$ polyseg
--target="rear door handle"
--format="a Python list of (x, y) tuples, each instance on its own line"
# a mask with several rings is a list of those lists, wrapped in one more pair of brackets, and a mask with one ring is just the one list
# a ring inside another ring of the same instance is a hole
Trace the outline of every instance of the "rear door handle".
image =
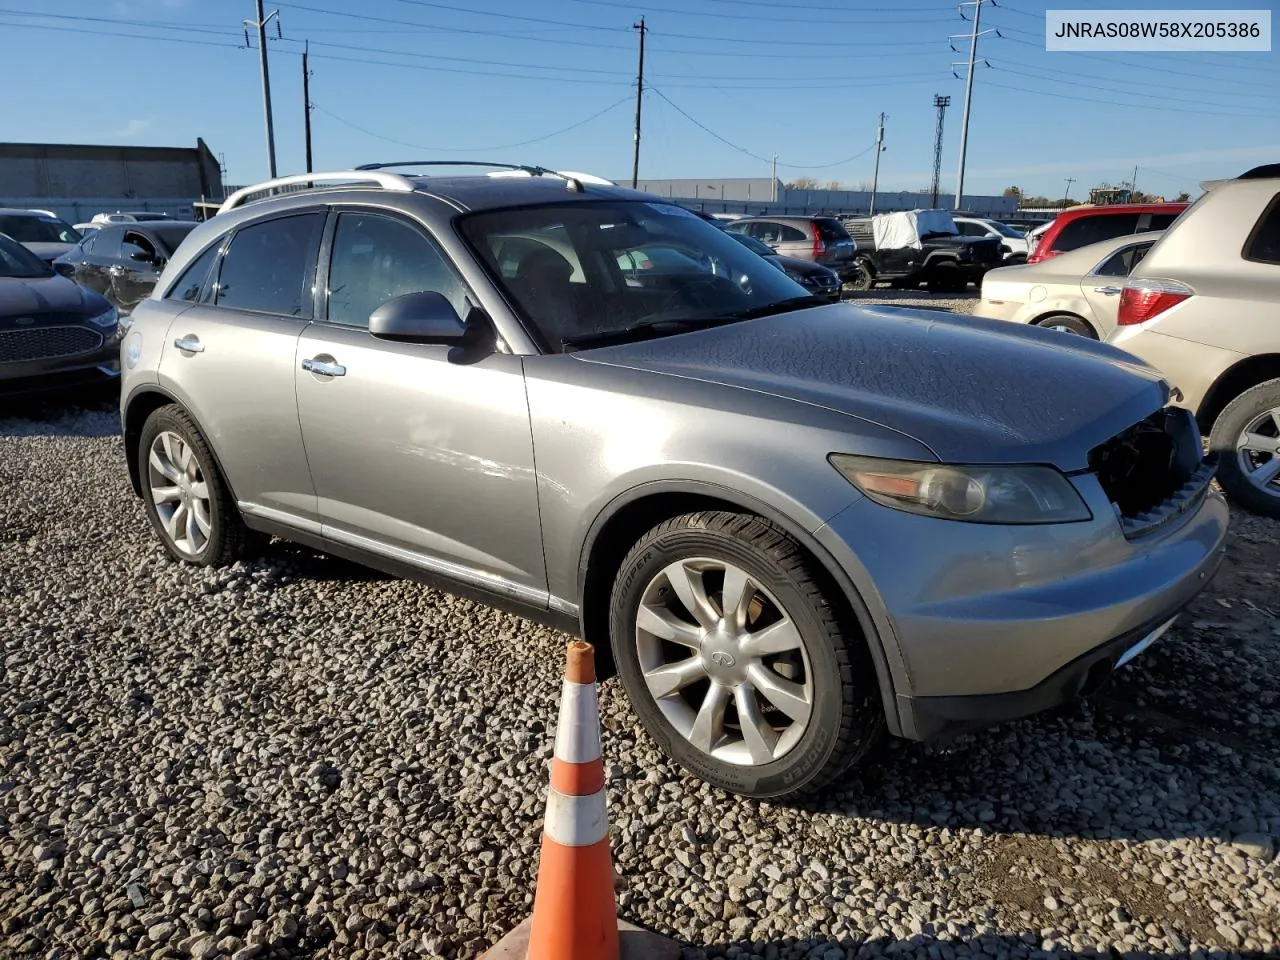
[(1108, 296), (1115, 295), (1122, 293), (1122, 288), (1114, 286), (1100, 286), (1094, 288), (1094, 292), (1100, 293)]
[(174, 339), (174, 346), (179, 350), (190, 353), (200, 353), (204, 351), (205, 347), (195, 335)]
[(302, 361), (301, 366), (303, 370), (315, 374), (332, 377), (340, 377), (346, 375), (346, 367), (337, 363), (316, 358), (309, 358)]

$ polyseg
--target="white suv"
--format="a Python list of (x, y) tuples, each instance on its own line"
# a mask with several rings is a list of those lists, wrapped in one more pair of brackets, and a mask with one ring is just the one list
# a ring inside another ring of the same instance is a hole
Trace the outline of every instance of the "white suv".
[(962, 236), (982, 237), (986, 236), (997, 237), (1000, 241), (1003, 261), (1008, 264), (1026, 261), (1029, 251), (1029, 244), (1025, 234), (996, 220), (984, 218), (953, 216), (953, 220)]
[(1280, 163), (1254, 168), (1237, 178), (1203, 184), (1205, 193), (1169, 227), (1129, 278), (1122, 293), (1116, 327), (1108, 341), (1161, 369), (1182, 394), (1178, 402), (1193, 411), (1221, 460), (1219, 481), (1233, 500), (1256, 512), (1280, 519)]

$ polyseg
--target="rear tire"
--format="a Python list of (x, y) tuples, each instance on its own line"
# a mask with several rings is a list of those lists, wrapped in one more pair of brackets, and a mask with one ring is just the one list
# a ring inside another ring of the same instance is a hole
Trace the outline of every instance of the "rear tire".
[(870, 655), (813, 560), (783, 531), (759, 517), (711, 510), (667, 520), (644, 535), (623, 560), (613, 586), (610, 613), (611, 646), (618, 672), (639, 718), (662, 750), (695, 776), (731, 793), (760, 798), (794, 797), (821, 789), (849, 768), (882, 735), (884, 718)]
[(849, 285), (853, 290), (860, 291), (868, 291), (873, 289), (875, 285), (875, 276), (869, 265), (864, 262), (858, 262), (855, 266), (856, 271), (849, 281)]
[(1036, 325), (1043, 328), (1069, 334), (1081, 336), (1095, 340), (1099, 339), (1097, 333), (1089, 323), (1076, 315), (1063, 313), (1050, 315), (1037, 321)]
[(931, 268), (926, 285), (928, 291), (932, 293), (954, 292), (965, 289), (966, 284), (960, 273), (958, 266), (953, 263), (945, 263)]
[(1225, 407), (1215, 421), (1210, 436), (1210, 448), (1220, 456), (1218, 482), (1233, 501), (1251, 512), (1280, 520), (1280, 378), (1262, 383), (1240, 394)]
[(187, 412), (172, 403), (153, 411), (143, 424), (137, 454), (144, 508), (155, 531), (172, 559), (196, 566), (223, 566), (258, 552), (267, 538), (245, 526), (234, 499), (203, 436)]

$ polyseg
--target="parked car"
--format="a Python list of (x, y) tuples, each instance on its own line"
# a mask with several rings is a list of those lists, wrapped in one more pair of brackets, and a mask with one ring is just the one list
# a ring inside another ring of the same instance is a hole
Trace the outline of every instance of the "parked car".
[(54, 268), (61, 274), (102, 295), (126, 316), (151, 291), (165, 264), (183, 240), (198, 224), (194, 221), (167, 220), (163, 222), (129, 224), (108, 224), (84, 236), (78, 244), (53, 262)]
[(1153, 203), (1149, 204), (1082, 205), (1064, 209), (1035, 240), (1028, 258), (1028, 263), (1036, 263), (1089, 244), (1117, 237), (1166, 229), (1189, 204), (1183, 203)]
[(888, 282), (898, 287), (912, 287), (925, 283), (931, 291), (963, 291), (970, 282), (979, 283), (986, 271), (1001, 264), (1000, 240), (990, 237), (968, 237), (961, 235), (950, 214), (943, 210), (914, 210), (845, 219), (845, 223), (857, 242), (856, 274), (852, 282), (855, 289), (870, 290), (879, 282)]
[[(918, 740), (1034, 712), (1088, 691), (1150, 643), (1209, 581), (1221, 559), (1228, 514), (1188, 412), (1168, 407), (1169, 388), (1157, 371), (1102, 343), (981, 319), (820, 303), (782, 272), (694, 214), (649, 194), (560, 177), (405, 176), (383, 169), (302, 174), (239, 191), (187, 237), (135, 314), (123, 345), (122, 442), (133, 487), (164, 550), (182, 563), (216, 566), (253, 552), (268, 533), (504, 604), (583, 635), (613, 660), (634, 710), (660, 746), (693, 773), (736, 794), (778, 797), (818, 789), (859, 759), (883, 731)], [(662, 290), (625, 285), (616, 256), (653, 242), (701, 250), (723, 273), (690, 275)], [(524, 246), (507, 273), (509, 237), (556, 236), (559, 245)]]
[(12, 208), (0, 208), (0, 233), (22, 244), (47, 264), (81, 241), (81, 235), (69, 224), (47, 211)]
[(998, 268), (987, 273), (981, 283), (981, 298), (973, 311), (973, 315), (1035, 325), (1058, 331), (1103, 340), (1114, 330), (1124, 280), (1162, 234), (1158, 231), (1112, 239), (1085, 246), (1043, 262)]
[(1122, 286), (1116, 329), (1108, 341), (1162, 370), (1177, 389), (1176, 402), (1193, 411), (1212, 448), (1221, 457), (1220, 484), (1245, 509), (1280, 519), (1280, 163), (1255, 168), (1234, 179), (1204, 184), (1206, 191), (1161, 237)]
[(831, 269), (815, 262), (777, 255), (772, 248), (753, 237), (729, 232), (731, 236), (745, 247), (777, 265), (781, 270), (815, 296), (834, 302), (839, 300), (841, 284), (838, 275)]
[(118, 378), (119, 374), (118, 313), (105, 299), (56, 274), (51, 267), (23, 245), (0, 234), (0, 393), (23, 392)]
[(734, 220), (725, 224), (724, 228), (727, 232), (749, 236), (766, 244), (778, 255), (818, 263), (834, 270), (843, 282), (856, 276), (855, 255), (855, 243), (842, 223), (836, 217), (759, 217)]
[(114, 213), (99, 213), (92, 218), (92, 222), (100, 224), (119, 223), (134, 223), (162, 221), (170, 219), (169, 215), (161, 212), (147, 211), (136, 211), (124, 212), (118, 211)]
[(1001, 222), (987, 218), (953, 216), (953, 220), (961, 236), (980, 237), (993, 237), (999, 240), (1003, 263), (1025, 262), (1028, 252), (1028, 243), (1024, 233)]

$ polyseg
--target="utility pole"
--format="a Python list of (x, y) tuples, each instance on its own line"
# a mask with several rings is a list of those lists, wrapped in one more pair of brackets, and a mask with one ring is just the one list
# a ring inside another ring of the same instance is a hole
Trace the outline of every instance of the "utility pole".
[(880, 154), (885, 149), (883, 145), (884, 135), (884, 122), (887, 116), (882, 112), (878, 116), (877, 135), (875, 149), (875, 161), (872, 192), (871, 193), (869, 214), (873, 216), (875, 212), (876, 196), (878, 189), (878, 177), (880, 161)]
[(772, 157), (771, 176), (771, 180), (772, 202), (776, 203), (778, 199), (777, 161), (778, 156), (775, 152)]
[(1133, 175), (1130, 184), (1130, 200), (1133, 201), (1137, 194), (1136, 185), (1136, 179), (1138, 168), (1135, 164)]
[(309, 96), (309, 80), (310, 74), (308, 66), (309, 41), (304, 47), (302, 59), (302, 74), (304, 106), (305, 155), (306, 159), (306, 172), (313, 172), (312, 147), (311, 116), (312, 108)]
[(647, 29), (643, 15), (637, 23), (633, 24), (633, 28), (639, 31), (639, 58), (637, 80), (633, 163), (632, 188), (637, 189), (639, 164), (641, 135), (642, 103), (644, 88), (644, 63), (645, 41)]
[(266, 39), (266, 26), (272, 19), (276, 20), (278, 38), (282, 36), (279, 9), (264, 18), (263, 0), (256, 0), (256, 20), (243, 20), (245, 27), (254, 26), (257, 31), (261, 70), (268, 154), (270, 178), (276, 178), (277, 172), (272, 111)]
[(936, 208), (938, 203), (940, 184), (943, 138), (945, 112), (950, 103), (950, 96), (934, 95), (934, 105), (937, 111), (933, 173), (931, 188), (931, 207)]
[[(971, 107), (974, 75), (978, 59), (977, 55), (978, 39), (985, 33), (995, 33), (999, 36), (999, 31), (980, 31), (981, 10), (986, 3), (994, 3), (994, 0), (965, 0), (957, 5), (962, 18), (964, 18), (964, 7), (974, 7), (973, 27), (967, 38), (969, 42), (969, 57), (967, 63), (967, 68), (965, 98), (962, 122), (955, 203), (955, 210), (963, 210), (964, 181), (967, 149), (967, 141)], [(965, 35), (954, 35), (951, 40), (962, 39)], [(955, 67), (959, 64), (953, 64), (953, 74)]]
[(1063, 199), (1068, 200), (1069, 198), (1070, 190), (1073, 183), (1076, 182), (1076, 178), (1065, 178), (1066, 186), (1066, 192)]

